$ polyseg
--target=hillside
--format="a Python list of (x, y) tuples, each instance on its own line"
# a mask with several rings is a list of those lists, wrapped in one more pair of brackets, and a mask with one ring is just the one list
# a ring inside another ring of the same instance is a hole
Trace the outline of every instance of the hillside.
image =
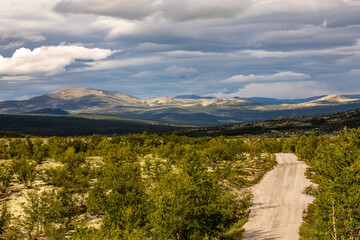
[(326, 96), (324, 95), (320, 96), (316, 96), (308, 98), (296, 99), (283, 99), (271, 98), (259, 97), (243, 98), (244, 100), (248, 100), (256, 102), (263, 104), (270, 105), (289, 104), (297, 104), (307, 102), (318, 99)]
[(176, 131), (177, 134), (192, 136), (221, 136), (219, 135), (227, 136), (250, 135), (275, 136), (292, 136), (305, 134), (309, 134), (312, 132), (323, 135), (340, 133), (345, 127), (350, 128), (356, 128), (360, 127), (360, 109), (353, 110), (328, 114), (313, 116), (289, 117), (282, 117), (275, 119), (256, 122), (252, 122), (215, 127), (201, 128), (185, 129)]
[(153, 132), (157, 133), (176, 129), (177, 128), (159, 124), (155, 122), (138, 120), (136, 119), (129, 119), (117, 117), (95, 116), (76, 116), (72, 115), (62, 116), (27, 115), (26, 115), (0, 115), (0, 131), (8, 131), (37, 136), (83, 136), (96, 134), (107, 135), (117, 134), (122, 135), (132, 133), (141, 133), (145, 131)]
[(27, 112), (24, 114), (35, 114), (52, 115), (66, 115), (70, 114), (68, 112), (58, 108), (52, 109), (54, 108), (43, 108), (45, 109), (40, 109), (32, 111)]
[[(275, 119), (262, 121), (242, 123), (215, 127), (179, 128), (173, 126), (165, 125), (165, 122), (157, 122), (144, 120), (94, 115), (78, 115), (56, 116), (32, 115), (0, 115), (0, 131), (9, 131), (41, 136), (78, 136), (98, 134), (107, 135), (117, 134), (140, 133), (146, 131), (160, 133), (176, 131), (175, 134), (191, 136), (226, 136), (249, 135), (276, 136), (291, 136), (305, 134), (309, 134), (313, 132), (320, 134), (335, 134), (341, 132), (345, 127), (350, 128), (355, 128), (360, 127), (360, 109), (353, 110), (328, 114), (296, 117), (282, 117)], [(183, 126), (191, 123), (183, 121)], [(198, 116), (199, 119), (205, 116)], [(201, 124), (201, 122), (196, 123)]]

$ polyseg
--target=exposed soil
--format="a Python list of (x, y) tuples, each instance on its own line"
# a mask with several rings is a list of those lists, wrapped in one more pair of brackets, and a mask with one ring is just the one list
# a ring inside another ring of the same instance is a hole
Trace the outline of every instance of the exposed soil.
[(308, 204), (312, 202), (313, 198), (302, 194), (302, 191), (311, 184), (310, 180), (306, 179), (305, 174), (307, 166), (304, 162), (298, 161), (297, 157), (293, 154), (287, 154), (281, 153), (276, 155), (278, 165), (272, 170), (265, 175), (261, 182), (252, 188), (253, 195), (253, 204), (250, 210), (249, 220), (244, 226), (245, 230), (244, 239), (279, 240), (277, 239), (295, 240), (299, 238), (298, 230), (302, 221), (302, 215)]

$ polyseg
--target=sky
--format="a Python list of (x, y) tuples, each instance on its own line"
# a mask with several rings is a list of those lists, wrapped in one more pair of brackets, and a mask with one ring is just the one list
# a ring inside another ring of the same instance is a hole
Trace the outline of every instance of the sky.
[(300, 98), (330, 94), (355, 94), (360, 92), (360, 0), (151, 0), (0, 0), (0, 100), (25, 99), (66, 87), (90, 87), (103, 90), (115, 90), (144, 99), (189, 94), (225, 98), (246, 97)]

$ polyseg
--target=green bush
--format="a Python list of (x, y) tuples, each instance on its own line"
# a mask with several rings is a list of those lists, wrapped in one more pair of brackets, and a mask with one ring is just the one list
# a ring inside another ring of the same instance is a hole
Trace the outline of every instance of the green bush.
[(49, 154), (48, 151), (48, 146), (39, 138), (38, 138), (34, 140), (33, 145), (33, 159), (39, 164), (41, 164)]
[(184, 158), (178, 173), (168, 173), (155, 183), (154, 189), (150, 195), (151, 209), (149, 217), (150, 224), (157, 239), (202, 239), (205, 237), (215, 238), (219, 237), (224, 230), (230, 227), (236, 218), (234, 214), (238, 209), (234, 196), (222, 190), (221, 186), (209, 173), (201, 159), (195, 154), (190, 154)]
[(24, 223), (28, 231), (33, 232), (34, 230), (37, 234), (38, 233), (42, 232), (46, 223), (45, 214), (46, 216), (47, 206), (48, 202), (46, 201), (45, 194), (41, 194), (38, 190), (32, 190), (34, 191), (29, 191), (26, 196), (25, 195), (27, 201), (26, 206), (25, 204), (23, 208), (24, 212)]
[(8, 147), (4, 140), (1, 140), (0, 143), (0, 159), (8, 159)]
[(27, 194), (27, 204), (23, 207), (24, 211), (24, 224), (26, 228), (33, 236), (44, 233), (51, 239), (64, 239), (69, 232), (75, 228), (73, 220), (80, 214), (83, 213), (83, 209), (81, 208), (79, 199), (70, 192), (63, 188), (60, 189), (40, 192), (37, 190), (32, 191)]
[(26, 156), (26, 150), (27, 148), (26, 144), (23, 140), (19, 139), (14, 139), (16, 140), (9, 140), (9, 144), (8, 155), (10, 159), (14, 158), (18, 159)]
[(89, 182), (92, 175), (92, 172), (89, 164), (86, 160), (84, 153), (75, 153), (75, 148), (69, 148), (65, 153), (58, 156), (58, 160), (65, 166), (59, 166), (55, 168), (46, 169), (42, 177), (44, 181), (57, 187), (62, 187), (77, 193), (81, 193), (82, 194), (87, 192), (90, 186)]
[(115, 227), (128, 232), (131, 230), (141, 229), (144, 225), (144, 220), (146, 213), (145, 205), (147, 201), (145, 184), (141, 174), (141, 169), (136, 157), (131, 151), (121, 150), (116, 152), (110, 152), (103, 165), (101, 173), (93, 189), (90, 190), (88, 201), (89, 211), (104, 213), (104, 227), (107, 228)]
[(3, 234), (5, 229), (9, 223), (11, 218), (11, 215), (9, 211), (8, 210), (6, 203), (2, 202), (1, 201), (0, 218), (0, 234)]
[(0, 192), (2, 193), (6, 193), (8, 188), (10, 185), (11, 181), (13, 177), (13, 173), (9, 167), (3, 164), (1, 164), (0, 167)]
[(33, 160), (29, 160), (24, 157), (23, 157), (19, 159), (13, 159), (11, 162), (11, 167), (18, 181), (24, 184), (26, 187), (31, 188), (32, 185), (35, 180), (37, 173), (36, 168), (36, 164)]

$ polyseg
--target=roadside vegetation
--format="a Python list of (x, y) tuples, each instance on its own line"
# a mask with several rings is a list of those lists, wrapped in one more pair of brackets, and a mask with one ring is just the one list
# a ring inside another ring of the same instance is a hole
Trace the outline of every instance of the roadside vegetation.
[(309, 187), (305, 192), (315, 197), (314, 203), (309, 206), (304, 216), (304, 222), (300, 229), (300, 235), (302, 240), (318, 239), (321, 240), (331, 240), (344, 239), (355, 240), (360, 239), (360, 129), (356, 130), (354, 129), (343, 133), (334, 138), (327, 138), (311, 136), (307, 138), (302, 138), (300, 142), (301, 146), (299, 155), (303, 160), (307, 161), (309, 166), (308, 175), (317, 185), (317, 187)]

